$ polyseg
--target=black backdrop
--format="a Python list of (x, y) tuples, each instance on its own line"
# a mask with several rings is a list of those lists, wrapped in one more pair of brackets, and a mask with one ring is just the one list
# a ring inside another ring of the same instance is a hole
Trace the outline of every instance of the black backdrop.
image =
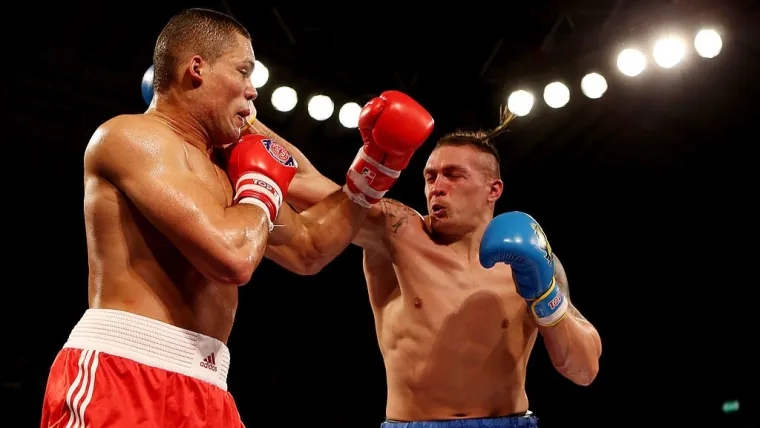
[[(754, 253), (755, 217), (750, 205), (757, 195), (754, 170), (758, 61), (758, 9), (755, 2), (532, 2), (522, 5), (423, 7), (373, 4), (284, 6), (277, 9), (249, 2), (168, 2), (17, 5), (5, 10), (4, 47), (4, 138), (9, 169), (6, 213), (13, 216), (6, 233), (9, 252), (3, 314), (7, 348), (2, 352), (1, 409), (21, 426), (38, 426), (47, 369), (86, 306), (87, 261), (82, 211), (82, 152), (93, 130), (110, 116), (145, 110), (137, 84), (150, 63), (154, 39), (169, 16), (183, 7), (204, 6), (232, 13), (252, 31), (257, 56), (272, 73), (257, 102), (261, 120), (300, 147), (319, 169), (339, 183), (360, 144), (357, 131), (342, 129), (335, 117), (318, 124), (306, 115), (306, 95), (320, 90), (334, 97), (338, 106), (349, 99), (361, 104), (384, 89), (402, 89), (427, 106), (437, 120), (433, 139), (457, 128), (493, 127), (508, 92), (521, 83), (536, 87), (536, 106), (530, 116), (517, 120), (501, 146), (506, 190), (496, 210), (524, 210), (539, 219), (568, 272), (573, 301), (599, 330), (603, 344), (600, 375), (591, 387), (577, 387), (555, 372), (539, 339), (530, 361), (527, 387), (532, 407), (547, 426), (687, 426), (758, 426), (755, 364), (748, 347), (757, 339)], [(377, 427), (384, 415), (384, 373), (362, 273), (360, 250), (353, 246), (316, 276), (301, 278), (265, 261), (241, 292), (240, 308), (230, 343), (232, 358), (229, 386), (248, 426), (266, 426), (283, 419), (299, 426), (320, 421), (332, 426)], [(688, 31), (714, 19), (724, 35), (723, 53), (711, 61), (690, 54), (685, 63), (665, 72), (652, 63), (643, 75), (630, 80), (614, 70), (614, 55), (627, 38), (645, 43), (662, 22)], [(422, 168), (430, 149), (425, 146), (389, 195), (424, 211)], [(556, 76), (572, 82), (573, 97), (567, 107), (555, 111), (541, 105), (541, 86)], [(611, 88), (601, 100), (587, 100), (580, 94), (577, 81), (593, 65), (607, 76)], [(302, 99), (292, 113), (275, 112), (268, 101), (273, 88), (281, 84), (293, 85)], [(722, 401), (740, 399), (740, 412), (723, 415)]]

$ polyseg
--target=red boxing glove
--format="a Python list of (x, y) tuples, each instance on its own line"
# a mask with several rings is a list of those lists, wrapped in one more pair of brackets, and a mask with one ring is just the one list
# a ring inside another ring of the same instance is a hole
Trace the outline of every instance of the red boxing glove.
[(267, 213), (269, 222), (269, 232), (273, 229), (275, 220), (287, 193), (288, 188), (297, 170), (297, 163), (288, 150), (283, 146), (264, 136), (256, 134), (250, 134), (243, 137), (235, 144), (231, 150), (227, 164), (227, 173), (235, 190), (234, 204), (245, 203), (257, 205)]
[(378, 202), (393, 185), (409, 162), (413, 154), (432, 133), (434, 121), (430, 114), (412, 98), (398, 91), (386, 91), (366, 104), (360, 114), (358, 126), (365, 145), (359, 151), (347, 173), (347, 182), (343, 189), (353, 201), (366, 208)]

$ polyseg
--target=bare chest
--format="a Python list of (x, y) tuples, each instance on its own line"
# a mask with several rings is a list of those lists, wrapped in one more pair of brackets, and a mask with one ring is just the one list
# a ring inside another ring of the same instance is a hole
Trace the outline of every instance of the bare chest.
[(450, 333), (457, 335), (475, 331), (497, 335), (504, 334), (507, 329), (517, 326), (521, 329), (525, 319), (526, 307), (525, 301), (517, 293), (511, 270), (507, 265), (499, 264), (490, 269), (483, 268), (477, 260), (465, 260), (449, 248), (436, 245), (429, 241), (426, 236), (421, 236), (395, 248), (393, 260), (393, 270), (398, 291), (387, 303), (385, 315), (390, 318), (384, 321), (397, 325), (423, 328), (434, 334), (446, 328), (457, 330)]
[(226, 174), (217, 159), (216, 155), (212, 155), (210, 159), (201, 153), (195, 152), (188, 152), (187, 159), (189, 168), (193, 174), (197, 176), (210, 193), (226, 206), (230, 206), (233, 198), (232, 187)]

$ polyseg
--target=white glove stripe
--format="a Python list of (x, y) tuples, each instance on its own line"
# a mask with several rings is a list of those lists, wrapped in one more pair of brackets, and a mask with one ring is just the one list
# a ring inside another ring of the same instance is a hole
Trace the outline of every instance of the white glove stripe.
[[(277, 195), (282, 195), (281, 189), (276, 182), (271, 179), (265, 175), (259, 173), (255, 173), (251, 172), (252, 173), (247, 173), (242, 175), (235, 184), (236, 188), (240, 185), (241, 181), (258, 179), (263, 181), (267, 183), (273, 187)], [(275, 200), (280, 200), (281, 198), (279, 197)]]
[(371, 198), (379, 199), (383, 198), (387, 191), (379, 191), (370, 187), (366, 180), (366, 178), (358, 172), (352, 168), (348, 172), (348, 179), (350, 179), (354, 185), (358, 188), (365, 194)]
[(537, 323), (542, 326), (551, 326), (555, 324), (560, 321), (567, 311), (568, 307), (568, 302), (567, 298), (563, 298), (562, 302), (557, 310), (548, 317), (541, 318), (537, 318)]
[(275, 206), (278, 211), (281, 204), (279, 195), (271, 192), (264, 187), (256, 184), (250, 183), (252, 184), (245, 184), (240, 187), (235, 195), (235, 199), (237, 199), (243, 191), (252, 190), (262, 194), (271, 199)]
[[(363, 148), (359, 150), (357, 158), (358, 156), (365, 161), (370, 164), (384, 174), (392, 178), (397, 179), (400, 177), (401, 171), (394, 170), (387, 167), (379, 163), (370, 157), (366, 156)], [(356, 164), (356, 158), (354, 162)]]

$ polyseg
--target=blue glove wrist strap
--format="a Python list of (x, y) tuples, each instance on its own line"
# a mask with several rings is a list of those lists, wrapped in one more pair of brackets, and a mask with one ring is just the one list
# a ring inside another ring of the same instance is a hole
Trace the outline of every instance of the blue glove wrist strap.
[(558, 287), (553, 277), (551, 284), (548, 290), (541, 296), (532, 301), (529, 301), (529, 309), (539, 325), (544, 326), (552, 326), (560, 322), (564, 317), (568, 308), (568, 302), (562, 290)]

